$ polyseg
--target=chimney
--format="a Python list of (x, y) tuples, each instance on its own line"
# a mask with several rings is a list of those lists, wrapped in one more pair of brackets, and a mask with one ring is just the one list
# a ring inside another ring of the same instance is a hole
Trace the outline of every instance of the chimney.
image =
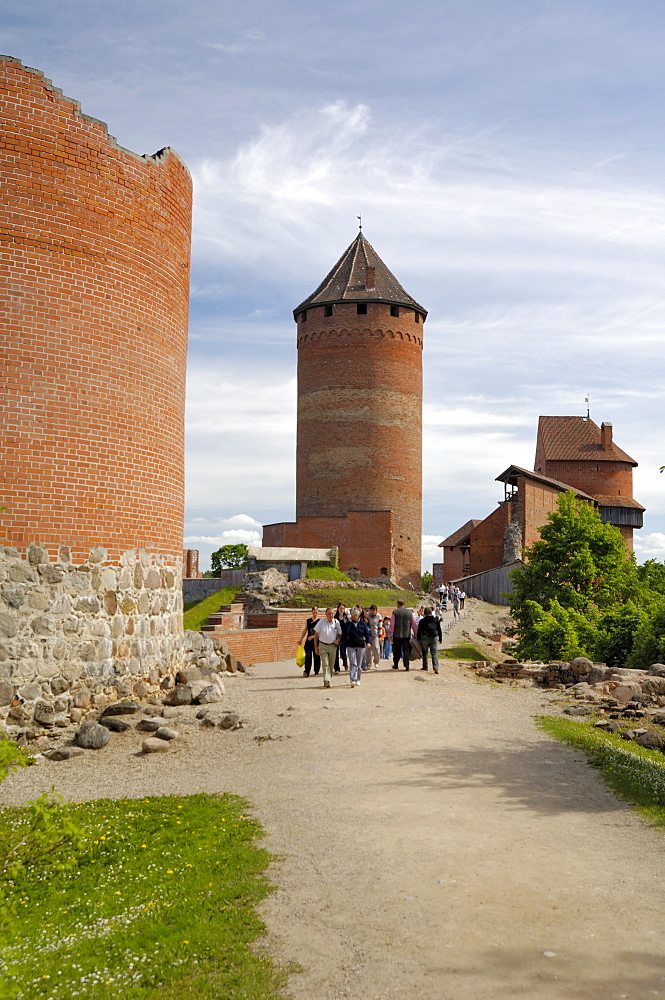
[(375, 266), (366, 266), (366, 290), (375, 290)]
[(613, 427), (612, 423), (606, 422), (601, 423), (601, 445), (604, 451), (610, 450), (612, 445)]

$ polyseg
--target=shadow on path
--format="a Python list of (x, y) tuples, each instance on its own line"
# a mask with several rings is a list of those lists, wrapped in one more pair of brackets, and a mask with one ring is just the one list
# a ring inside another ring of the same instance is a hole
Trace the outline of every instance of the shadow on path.
[(580, 752), (554, 743), (515, 743), (511, 741), (498, 741), (491, 746), (450, 747), (416, 752), (398, 762), (412, 773), (400, 780), (388, 783), (425, 788), (437, 793), (452, 789), (492, 787), (498, 789), (505, 800), (515, 808), (529, 809), (544, 815), (551, 815), (569, 811), (602, 812), (627, 810), (628, 806), (617, 798), (598, 780)]

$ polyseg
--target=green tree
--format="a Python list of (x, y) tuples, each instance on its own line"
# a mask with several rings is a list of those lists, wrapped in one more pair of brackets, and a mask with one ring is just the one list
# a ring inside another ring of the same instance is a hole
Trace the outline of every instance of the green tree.
[[(513, 588), (509, 601), (519, 640), (517, 648), (519, 655), (542, 659), (567, 659), (581, 654), (593, 656), (602, 636), (607, 647), (610, 619), (606, 619), (603, 630), (603, 613), (639, 595), (641, 589), (633, 557), (627, 556), (623, 539), (618, 529), (601, 521), (598, 510), (569, 491), (558, 498), (558, 510), (550, 514), (540, 533), (540, 539), (526, 551), (527, 564), (511, 573)], [(638, 622), (632, 619), (622, 622), (624, 641), (612, 647), (613, 655), (620, 656), (619, 650), (627, 648), (626, 634), (637, 628)]]
[(422, 574), (421, 588), (424, 593), (429, 593), (433, 580), (433, 576), (431, 572), (427, 571)]
[(241, 543), (239, 544), (231, 544), (222, 546), (211, 555), (211, 567), (213, 576), (219, 577), (222, 569), (237, 569), (246, 567), (248, 559), (248, 549), (247, 545)]

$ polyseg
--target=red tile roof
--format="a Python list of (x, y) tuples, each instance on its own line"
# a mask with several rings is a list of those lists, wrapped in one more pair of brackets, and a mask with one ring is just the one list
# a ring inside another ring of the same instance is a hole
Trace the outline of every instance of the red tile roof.
[(483, 521), (480, 519), (471, 519), (453, 533), (441, 542), (437, 547), (454, 547), (467, 540), (472, 530)]
[(580, 497), (587, 500), (594, 500), (595, 498), (588, 494), (560, 481), (520, 467), (512, 465), (500, 475), (496, 477), (496, 481), (507, 483), (515, 485), (518, 477), (523, 477), (555, 487), (562, 492), (571, 492)]
[(642, 510), (647, 510), (639, 502), (632, 498), (617, 496), (595, 495), (594, 498), (600, 507), (611, 507), (628, 508)]
[(576, 416), (539, 416), (538, 439), (542, 445), (546, 461), (612, 461), (627, 462), (636, 467), (637, 462), (613, 442), (604, 450), (601, 443), (601, 428), (589, 418)]

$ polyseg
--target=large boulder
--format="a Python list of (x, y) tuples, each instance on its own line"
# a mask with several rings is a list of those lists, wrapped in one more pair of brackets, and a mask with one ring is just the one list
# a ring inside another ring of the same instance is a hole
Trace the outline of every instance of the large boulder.
[(585, 657), (581, 656), (573, 659), (570, 663), (570, 667), (576, 675), (585, 675), (589, 673), (593, 667), (592, 661)]
[(636, 742), (642, 747), (661, 750), (665, 747), (665, 737), (653, 731), (650, 730), (645, 732), (637, 738)]
[(653, 676), (665, 677), (665, 664), (659, 663), (653, 663), (649, 668), (648, 673)]
[(88, 720), (81, 725), (74, 738), (76, 745), (85, 749), (100, 749), (104, 747), (109, 743), (110, 737), (110, 733), (108, 729), (93, 720)]

